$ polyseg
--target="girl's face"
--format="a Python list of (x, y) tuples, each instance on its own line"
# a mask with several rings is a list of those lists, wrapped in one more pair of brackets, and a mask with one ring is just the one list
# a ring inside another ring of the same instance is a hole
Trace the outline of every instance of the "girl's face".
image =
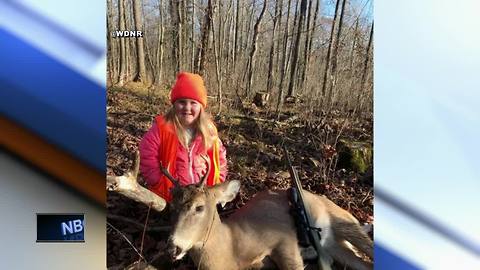
[(198, 101), (190, 99), (179, 99), (174, 103), (175, 111), (176, 114), (182, 125), (186, 127), (191, 127), (194, 122), (196, 121), (200, 114), (201, 108), (202, 106)]

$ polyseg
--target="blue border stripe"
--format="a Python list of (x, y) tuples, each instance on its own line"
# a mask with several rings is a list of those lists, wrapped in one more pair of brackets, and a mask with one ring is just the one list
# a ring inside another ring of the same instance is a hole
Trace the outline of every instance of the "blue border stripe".
[(387, 249), (377, 243), (376, 242), (374, 249), (375, 254), (374, 267), (375, 269), (386, 270), (420, 270), (420, 268), (394, 254)]
[(0, 53), (1, 57), (0, 76), (0, 112), (20, 124), (46, 139), (49, 142), (65, 150), (84, 162), (102, 172), (105, 172), (106, 129), (106, 89), (98, 85), (54, 59), (14, 36), (3, 29), (0, 29)]

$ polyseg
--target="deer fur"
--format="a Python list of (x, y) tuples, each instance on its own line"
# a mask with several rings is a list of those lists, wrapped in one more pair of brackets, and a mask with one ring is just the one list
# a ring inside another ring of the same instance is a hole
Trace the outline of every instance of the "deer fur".
[[(179, 260), (188, 253), (198, 268), (202, 270), (232, 270), (258, 268), (262, 266), (262, 261), (268, 256), (279, 269), (297, 270), (305, 269), (298, 244), (295, 225), (289, 211), (290, 207), (286, 191), (265, 191), (258, 194), (243, 207), (238, 210), (227, 219), (221, 220), (216, 208), (217, 204), (224, 204), (234, 199), (240, 189), (240, 183), (236, 181), (230, 181), (211, 187), (206, 187), (202, 184), (174, 188), (172, 205), (173, 221), (173, 227), (172, 234), (169, 239), (168, 250), (174, 260)], [(372, 263), (364, 261), (356, 255), (349, 246), (354, 246), (358, 250), (373, 260), (373, 242), (363, 231), (358, 222), (352, 215), (332, 202), (324, 196), (319, 196), (304, 190), (307, 209), (311, 216), (316, 227), (321, 228), (321, 244), (326, 254), (356, 270), (372, 269)]]

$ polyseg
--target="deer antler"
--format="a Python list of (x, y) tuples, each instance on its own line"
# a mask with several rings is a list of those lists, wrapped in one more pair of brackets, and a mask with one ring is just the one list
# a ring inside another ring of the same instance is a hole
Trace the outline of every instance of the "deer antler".
[[(206, 172), (201, 178), (200, 183), (200, 187), (204, 187), (206, 183), (206, 180), (209, 174), (210, 174), (210, 170), (209, 161), (206, 157), (202, 155), (201, 157), (205, 160), (207, 168), (206, 167)], [(200, 179), (200, 174), (199, 177)]]
[(140, 160), (140, 154), (138, 150), (135, 153), (135, 158), (133, 170), (130, 171), (130, 175), (136, 179), (137, 179), (139, 170)]
[(160, 168), (162, 172), (176, 187), (180, 186), (180, 185), (179, 181), (172, 176), (166, 168), (161, 165), (160, 164)]
[(138, 151), (136, 151), (135, 156), (135, 160), (133, 169), (129, 171), (125, 174), (121, 176), (107, 176), (107, 184), (106, 189), (109, 191), (114, 191), (123, 195), (131, 199), (144, 204), (148, 205), (152, 205), (152, 208), (160, 212), (164, 209), (166, 205), (166, 201), (162, 198), (149, 190), (138, 184), (137, 179), (138, 174), (139, 170), (139, 166), (140, 160)]

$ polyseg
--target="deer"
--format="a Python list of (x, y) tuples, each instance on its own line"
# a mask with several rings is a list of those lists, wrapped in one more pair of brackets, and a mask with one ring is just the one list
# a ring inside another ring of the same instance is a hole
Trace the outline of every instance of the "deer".
[[(231, 180), (209, 187), (205, 185), (205, 175), (198, 184), (180, 186), (179, 182), (170, 175), (167, 170), (162, 168), (163, 173), (175, 184), (172, 190), (173, 199), (171, 203), (172, 231), (167, 243), (167, 252), (173, 261), (180, 260), (188, 254), (199, 270), (223, 270), (260, 269), (270, 260), (280, 270), (298, 270), (305, 269), (297, 237), (296, 227), (290, 211), (290, 205), (286, 190), (268, 190), (258, 193), (242, 207), (227, 218), (221, 219), (216, 207), (219, 203), (222, 207), (237, 196), (241, 186), (239, 180)], [(317, 195), (304, 190), (306, 208), (313, 220), (315, 227), (320, 229), (322, 253), (326, 262), (320, 269), (328, 270), (335, 259), (353, 269), (363, 270), (374, 268), (372, 262), (364, 260), (358, 256), (359, 252), (373, 261), (373, 242), (364, 231), (355, 217), (323, 195)], [(151, 195), (145, 196), (149, 191), (137, 184), (124, 184), (128, 180), (135, 183), (139, 168), (136, 164), (137, 171), (118, 177), (107, 177), (107, 186), (124, 194), (135, 194), (134, 199), (154, 206)], [(132, 187), (143, 190), (132, 192), (122, 192)], [(165, 205), (163, 201), (156, 209), (161, 211)], [(122, 182), (124, 187), (120, 188)]]

